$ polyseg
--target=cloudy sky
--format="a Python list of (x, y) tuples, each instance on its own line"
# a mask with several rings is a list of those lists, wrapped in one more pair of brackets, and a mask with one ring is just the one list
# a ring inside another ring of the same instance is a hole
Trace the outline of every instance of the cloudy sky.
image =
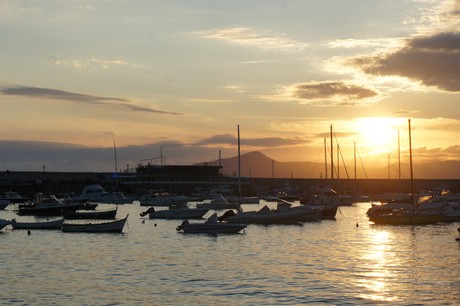
[(242, 152), (259, 151), (279, 161), (307, 161), (322, 162), (324, 158), (324, 139), (329, 137), (331, 124), (345, 161), (352, 159), (355, 142), (361, 158), (369, 162), (387, 164), (387, 155), (396, 156), (399, 130), (402, 151), (407, 150), (407, 118), (412, 120), (412, 140), (416, 161), (460, 159), (460, 106), (460, 0), (324, 0), (320, 1), (258, 0), (245, 1), (185, 0), (156, 1), (48, 0), (41, 1), (3, 0), (0, 4), (0, 133), (0, 169), (40, 171), (44, 165), (49, 171), (104, 171), (113, 168), (113, 146), (117, 147), (119, 168), (134, 166), (141, 160), (165, 155), (167, 164), (187, 164), (218, 159), (220, 149), (223, 159), (237, 155), (237, 125), (240, 125)]

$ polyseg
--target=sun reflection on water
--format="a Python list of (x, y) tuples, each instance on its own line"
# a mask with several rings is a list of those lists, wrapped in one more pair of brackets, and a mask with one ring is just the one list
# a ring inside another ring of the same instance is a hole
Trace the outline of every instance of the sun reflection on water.
[(360, 297), (367, 300), (391, 302), (397, 300), (398, 297), (392, 296), (388, 280), (394, 278), (394, 272), (389, 268), (392, 255), (391, 254), (391, 233), (384, 230), (376, 230), (370, 232), (369, 239), (369, 246), (363, 257), (364, 262), (363, 265), (362, 278), (358, 280), (359, 285), (365, 289)]

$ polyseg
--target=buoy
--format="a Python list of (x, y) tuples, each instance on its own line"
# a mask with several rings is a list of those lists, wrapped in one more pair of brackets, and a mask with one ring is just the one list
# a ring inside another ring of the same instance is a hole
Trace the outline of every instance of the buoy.
[(156, 227), (157, 225), (155, 222), (154, 226)]

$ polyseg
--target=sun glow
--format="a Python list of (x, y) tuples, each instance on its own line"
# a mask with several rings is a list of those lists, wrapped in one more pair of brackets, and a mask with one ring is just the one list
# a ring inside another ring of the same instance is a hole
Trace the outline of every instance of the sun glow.
[(374, 153), (388, 152), (397, 149), (398, 143), (398, 129), (402, 128), (403, 119), (399, 118), (375, 117), (370, 117), (368, 118), (359, 118), (354, 121), (356, 125), (355, 129), (358, 135), (358, 140), (360, 147), (365, 147), (369, 150)]

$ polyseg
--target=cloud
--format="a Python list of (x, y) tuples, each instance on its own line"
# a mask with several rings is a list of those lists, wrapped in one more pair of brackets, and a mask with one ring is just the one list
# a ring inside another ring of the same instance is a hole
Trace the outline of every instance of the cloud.
[(269, 32), (271, 31), (260, 32), (253, 29), (242, 27), (238, 27), (234, 28), (228, 28), (216, 29), (200, 33), (198, 34), (207, 38), (220, 40), (244, 46), (254, 46), (269, 51), (301, 51), (307, 47), (307, 44), (290, 39), (283, 34), (275, 33)]
[(445, 91), (454, 92), (460, 92), (460, 32), (444, 32), (431, 35), (416, 37), (409, 39), (404, 47), (394, 52), (380, 55), (381, 56), (362, 57), (354, 60), (354, 64), (368, 74), (383, 76), (400, 76), (415, 80), (420, 82), (427, 86), (433, 86)]
[(341, 81), (326, 81), (322, 82), (314, 82), (294, 84), (285, 89), (285, 96), (299, 100), (301, 103), (306, 104), (329, 106), (343, 105), (352, 106), (368, 103), (373, 98), (377, 96), (377, 92), (362, 86), (351, 84)]
[(407, 118), (414, 117), (414, 115), (418, 113), (418, 111), (410, 110), (401, 109), (397, 111), (394, 111), (392, 114), (392, 115), (398, 117), (402, 117)]
[[(306, 139), (298, 137), (289, 138), (273, 137), (268, 137), (266, 138), (245, 138), (240, 141), (242, 145), (246, 146), (262, 148), (269, 148), (285, 146), (294, 146), (304, 144), (308, 141)], [(196, 145), (228, 145), (237, 146), (237, 136), (230, 134), (223, 134), (219, 135), (215, 135), (208, 138), (203, 139), (197, 142)]]
[(112, 58), (105, 59), (101, 58), (74, 59), (70, 60), (60, 59), (54, 57), (50, 57), (48, 63), (59, 66), (67, 66), (72, 67), (78, 69), (89, 69), (94, 70), (95, 68), (100, 69), (108, 69), (120, 67), (135, 68), (143, 68), (143, 65), (134, 64), (120, 59)]
[(44, 99), (63, 100), (73, 102), (101, 105), (106, 105), (124, 107), (135, 111), (156, 113), (174, 115), (181, 115), (179, 113), (163, 111), (144, 106), (132, 104), (129, 100), (120, 98), (89, 95), (76, 93), (55, 89), (21, 86), (4, 86), (0, 87), (0, 91), (3, 95), (22, 96), (31, 98)]

